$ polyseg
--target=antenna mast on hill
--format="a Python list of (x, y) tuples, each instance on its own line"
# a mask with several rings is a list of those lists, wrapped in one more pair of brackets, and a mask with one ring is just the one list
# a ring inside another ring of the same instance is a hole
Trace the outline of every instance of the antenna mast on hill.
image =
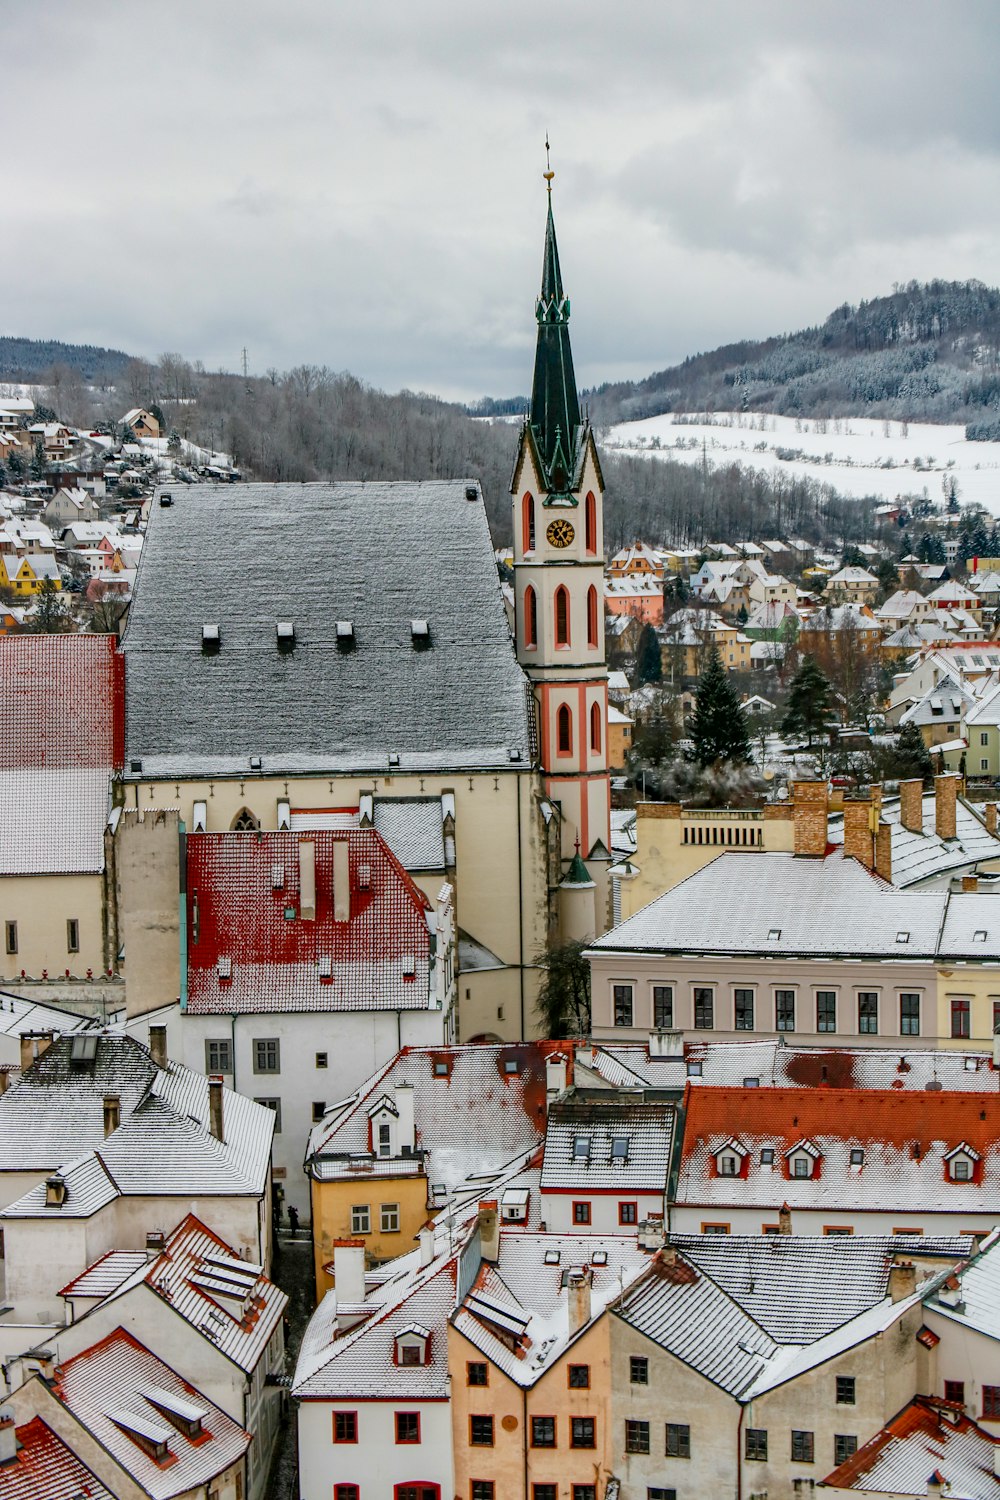
[(245, 380), (248, 376), (248, 352), (245, 345), (242, 350), (242, 371)]

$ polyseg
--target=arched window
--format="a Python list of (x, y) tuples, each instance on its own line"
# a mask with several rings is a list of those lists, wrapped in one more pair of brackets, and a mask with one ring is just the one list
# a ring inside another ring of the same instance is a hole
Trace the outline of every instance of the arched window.
[(242, 807), (231, 823), (231, 831), (260, 831), (260, 822), (248, 808)]
[(587, 602), (587, 630), (588, 646), (595, 649), (598, 645), (598, 597), (596, 587), (591, 585), (588, 591)]
[(601, 723), (601, 711), (599, 703), (594, 703), (591, 708), (590, 715), (590, 744), (591, 752), (597, 754), (601, 753), (601, 740), (602, 736)]
[(530, 585), (526, 588), (523, 600), (523, 619), (524, 641), (525, 647), (536, 647), (538, 642), (537, 619), (537, 598), (534, 588)]
[(557, 752), (561, 754), (571, 754), (573, 749), (572, 738), (572, 716), (570, 708), (563, 703), (559, 708), (557, 714)]
[(585, 501), (585, 550), (593, 555), (597, 550), (597, 527), (596, 500), (593, 492), (588, 492)]
[(555, 645), (560, 646), (568, 646), (570, 642), (570, 604), (569, 593), (565, 585), (560, 585), (556, 590), (554, 603), (555, 607)]
[(522, 511), (523, 530), (522, 535), (522, 551), (531, 553), (535, 548), (535, 505), (534, 498), (530, 493), (526, 493), (523, 500)]

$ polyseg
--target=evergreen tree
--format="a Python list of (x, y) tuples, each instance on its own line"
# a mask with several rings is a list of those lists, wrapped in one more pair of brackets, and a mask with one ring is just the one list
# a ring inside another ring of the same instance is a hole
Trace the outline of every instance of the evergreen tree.
[(36, 597), (36, 609), (27, 628), (33, 633), (46, 634), (65, 633), (71, 629), (72, 623), (66, 604), (51, 578), (43, 579)]
[(785, 712), (780, 725), (780, 732), (789, 739), (805, 735), (810, 749), (813, 736), (822, 732), (830, 717), (830, 683), (812, 654), (806, 654), (802, 658), (791, 684)]
[(896, 744), (894, 758), (894, 775), (901, 780), (921, 778), (926, 784), (934, 775), (931, 756), (918, 727), (913, 720), (909, 720), (902, 727)]
[(744, 764), (750, 760), (750, 742), (737, 695), (726, 673), (718, 648), (713, 645), (707, 663), (699, 678), (696, 691), (695, 709), (688, 733), (693, 743), (693, 757), (704, 768), (722, 761)]
[(639, 640), (637, 652), (637, 677), (640, 684), (661, 682), (662, 678), (662, 660), (660, 644), (655, 628), (650, 624), (646, 624), (643, 629)]
[(590, 967), (583, 955), (587, 944), (572, 940), (558, 948), (541, 950), (536, 959), (543, 973), (537, 1000), (537, 1011), (542, 1020), (545, 1035), (551, 1039), (589, 1035), (591, 1015)]
[(40, 438), (36, 443), (30, 465), (30, 471), (31, 475), (34, 480), (41, 480), (45, 472), (45, 452), (43, 443)]

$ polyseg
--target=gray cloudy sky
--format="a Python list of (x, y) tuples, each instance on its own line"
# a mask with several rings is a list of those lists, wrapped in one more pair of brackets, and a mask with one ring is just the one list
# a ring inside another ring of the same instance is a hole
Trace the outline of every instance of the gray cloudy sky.
[(345, 369), (387, 390), (406, 386), (463, 398), (527, 390), (544, 217), (543, 135), (552, 137), (558, 231), (580, 383), (639, 376), (718, 343), (793, 329), (915, 276), (1000, 281), (1000, 11), (993, 0), (617, 0), (504, 0), (502, 6), (455, 0), (85, 0), (47, 0), (26, 9), (0, 3), (7, 163), (0, 266), (7, 295), (2, 332), (118, 346), (151, 358), (173, 349), (212, 368), (237, 368), (245, 344), (253, 372), (307, 362)]

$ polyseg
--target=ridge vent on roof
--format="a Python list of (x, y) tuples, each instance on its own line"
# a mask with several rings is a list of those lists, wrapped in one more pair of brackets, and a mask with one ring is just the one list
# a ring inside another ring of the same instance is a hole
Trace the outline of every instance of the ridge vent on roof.
[(204, 623), (202, 629), (202, 654), (216, 654), (220, 651), (221, 639), (220, 626), (216, 623)]
[(428, 620), (420, 618), (415, 618), (410, 621), (411, 629), (411, 639), (414, 649), (420, 650), (428, 648), (431, 643), (431, 634)]
[(284, 621), (278, 620), (276, 624), (276, 638), (279, 652), (287, 653), (295, 650), (296, 640), (295, 627), (293, 621)]

